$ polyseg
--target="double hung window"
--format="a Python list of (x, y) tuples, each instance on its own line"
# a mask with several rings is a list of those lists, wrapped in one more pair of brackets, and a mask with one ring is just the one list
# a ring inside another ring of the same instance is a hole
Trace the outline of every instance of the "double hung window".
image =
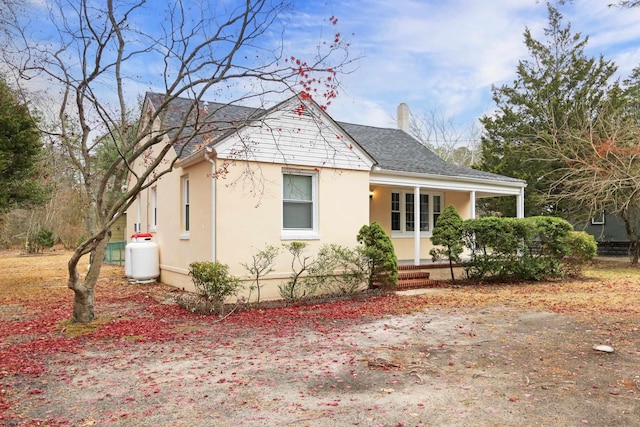
[(181, 190), (182, 194), (182, 208), (181, 217), (182, 229), (182, 233), (181, 237), (188, 238), (190, 230), (190, 192), (189, 177), (185, 175), (182, 179), (182, 186)]
[(391, 229), (394, 234), (411, 233), (415, 231), (417, 221), (420, 232), (428, 232), (432, 231), (434, 225), (441, 212), (441, 194), (423, 193), (419, 193), (419, 217), (416, 222), (415, 211), (416, 198), (414, 192), (407, 192), (395, 191), (391, 193)]
[(283, 175), (282, 198), (282, 227), (283, 237), (288, 238), (314, 238), (317, 234), (318, 215), (317, 210), (317, 174), (314, 172), (291, 170), (284, 170)]
[(152, 214), (151, 223), (151, 230), (154, 231), (157, 229), (157, 187), (153, 187), (152, 189), (151, 187), (151, 216)]

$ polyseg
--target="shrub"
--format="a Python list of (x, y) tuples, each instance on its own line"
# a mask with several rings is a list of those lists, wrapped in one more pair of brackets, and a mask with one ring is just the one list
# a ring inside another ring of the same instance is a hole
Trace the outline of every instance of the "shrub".
[(314, 280), (318, 287), (331, 294), (351, 294), (361, 289), (367, 275), (368, 267), (368, 259), (361, 250), (348, 248), (335, 244), (329, 244), (323, 246), (320, 250), (313, 266), (309, 269), (310, 280)]
[(465, 271), (470, 278), (479, 279), (487, 276), (491, 277), (502, 278), (509, 276), (516, 270), (520, 261), (520, 254), (522, 250), (522, 227), (518, 227), (514, 218), (485, 217), (481, 218), (468, 220), (463, 223), (463, 238), (466, 246), (470, 249), (471, 257), (469, 261), (464, 264)]
[(453, 263), (458, 263), (460, 260), (460, 256), (464, 250), (462, 234), (463, 221), (453, 205), (448, 205), (438, 218), (434, 227), (431, 240), (433, 244), (443, 246), (442, 248), (435, 248), (430, 251), (433, 261), (443, 258), (449, 261), (451, 276), (451, 280), (455, 281), (453, 267)]
[(192, 278), (194, 284), (199, 295), (212, 304), (212, 310), (222, 317), (224, 314), (224, 305), (225, 299), (231, 296), (237, 295), (240, 288), (240, 279), (230, 274), (228, 265), (217, 262), (206, 261), (208, 262), (194, 262), (189, 265), (189, 274)]
[(470, 278), (492, 277), (501, 279), (508, 278), (531, 280), (538, 280), (544, 277), (557, 277), (562, 275), (560, 261), (568, 252), (568, 235), (573, 227), (567, 222), (556, 217), (507, 218), (488, 217), (464, 221), (463, 232), (465, 244), (471, 251), (471, 260), (465, 264), (465, 270)]
[(250, 264), (246, 263), (241, 264), (249, 273), (253, 281), (250, 287), (250, 291), (255, 289), (257, 292), (257, 297), (256, 302), (260, 303), (260, 293), (262, 285), (260, 284), (260, 280), (266, 275), (267, 275), (273, 271), (273, 264), (280, 251), (279, 248), (268, 244), (264, 249), (259, 251), (252, 256), (252, 260)]
[(363, 245), (361, 251), (368, 261), (367, 283), (369, 288), (373, 287), (375, 282), (384, 287), (396, 287), (398, 280), (398, 261), (390, 238), (378, 222), (374, 221), (371, 225), (366, 225), (361, 228), (357, 236), (357, 241)]
[(48, 249), (52, 247), (55, 243), (53, 231), (43, 227), (37, 232), (35, 239), (35, 243), (41, 253), (44, 249)]
[(561, 260), (562, 269), (565, 274), (572, 277), (577, 277), (581, 275), (585, 266), (597, 255), (597, 244), (595, 238), (591, 235), (583, 231), (572, 231), (568, 233), (567, 242), (569, 250), (567, 254)]
[(54, 232), (44, 227), (41, 227), (38, 231), (33, 237), (28, 239), (25, 245), (25, 251), (28, 253), (38, 253), (42, 252), (46, 249), (52, 248), (55, 242), (54, 236)]
[(307, 243), (294, 241), (288, 244), (283, 245), (293, 257), (291, 263), (292, 273), (288, 281), (279, 285), (280, 296), (287, 301), (295, 301), (305, 297), (312, 296), (316, 290), (316, 283), (307, 276), (302, 275), (306, 272), (313, 266), (314, 262), (309, 256), (303, 257), (302, 253), (307, 247)]

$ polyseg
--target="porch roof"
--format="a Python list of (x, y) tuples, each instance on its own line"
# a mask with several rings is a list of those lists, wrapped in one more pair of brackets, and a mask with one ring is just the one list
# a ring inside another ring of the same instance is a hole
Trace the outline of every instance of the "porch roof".
[(526, 184), (522, 180), (460, 166), (444, 161), (428, 148), (402, 130), (391, 128), (383, 128), (339, 122), (338, 123), (375, 161), (380, 170), (402, 175), (419, 177), (420, 175), (433, 177), (450, 178), (457, 180), (463, 179), (474, 182), (497, 182), (516, 187), (522, 187)]

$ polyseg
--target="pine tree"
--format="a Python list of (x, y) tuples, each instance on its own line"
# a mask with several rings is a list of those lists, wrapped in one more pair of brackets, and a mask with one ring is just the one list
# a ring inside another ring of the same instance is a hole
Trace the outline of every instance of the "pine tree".
[[(558, 208), (557, 204), (550, 203), (547, 196), (553, 183), (558, 179), (557, 171), (561, 164), (539, 155), (539, 147), (552, 144), (561, 146), (565, 143), (560, 139), (562, 134), (558, 129), (575, 127), (579, 123), (584, 123), (584, 118), (596, 116), (603, 104), (612, 101), (608, 95), (616, 91), (617, 83), (611, 81), (617, 66), (601, 57), (593, 58), (587, 57), (584, 51), (589, 38), (571, 32), (570, 24), (563, 26), (562, 15), (549, 4), (548, 26), (545, 30), (546, 41), (535, 40), (528, 28), (524, 33), (524, 41), (530, 55), (530, 59), (520, 61), (517, 68), (517, 77), (512, 84), (493, 88), (493, 98), (497, 106), (497, 114), (484, 116), (481, 120), (484, 130), (481, 140), (482, 155), (479, 169), (526, 180), (525, 207), (527, 216), (553, 214)], [(485, 210), (503, 212), (510, 216), (515, 216), (515, 205), (509, 200), (493, 201), (484, 206)]]
[(26, 207), (44, 202), (45, 196), (41, 178), (38, 174), (38, 161), (41, 155), (40, 133), (27, 107), (19, 102), (15, 94), (4, 80), (0, 78), (0, 212), (19, 207)]

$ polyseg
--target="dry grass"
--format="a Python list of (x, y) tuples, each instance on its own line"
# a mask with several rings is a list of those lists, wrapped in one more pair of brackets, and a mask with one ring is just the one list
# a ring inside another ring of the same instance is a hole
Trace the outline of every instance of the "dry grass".
[[(426, 296), (407, 297), (399, 312), (435, 305), (443, 307), (480, 307), (498, 304), (590, 316), (601, 314), (612, 314), (636, 319), (640, 318), (640, 268), (629, 264), (624, 258), (598, 260), (586, 271), (584, 278), (522, 283), (500, 283), (466, 284), (452, 292)], [(43, 299), (71, 299), (71, 292), (66, 288), (67, 272), (66, 267), (71, 251), (55, 251), (44, 255), (26, 256), (17, 251), (2, 251), (0, 257), (0, 303), (12, 304)], [(124, 282), (123, 267), (103, 265), (100, 283), (120, 284)], [(85, 274), (88, 268), (88, 257), (80, 262), (80, 273)], [(136, 287), (119, 290), (125, 293), (136, 292)]]
[[(70, 297), (70, 292), (67, 286), (67, 263), (73, 252), (61, 250), (48, 252), (37, 255), (25, 255), (18, 251), (0, 251), (0, 301), (8, 301), (17, 300), (26, 302), (42, 298), (45, 293), (47, 298), (64, 297)], [(101, 280), (123, 277), (122, 267), (106, 265), (102, 267)], [(79, 267), (80, 274), (85, 274), (88, 270), (88, 255), (81, 260)]]

